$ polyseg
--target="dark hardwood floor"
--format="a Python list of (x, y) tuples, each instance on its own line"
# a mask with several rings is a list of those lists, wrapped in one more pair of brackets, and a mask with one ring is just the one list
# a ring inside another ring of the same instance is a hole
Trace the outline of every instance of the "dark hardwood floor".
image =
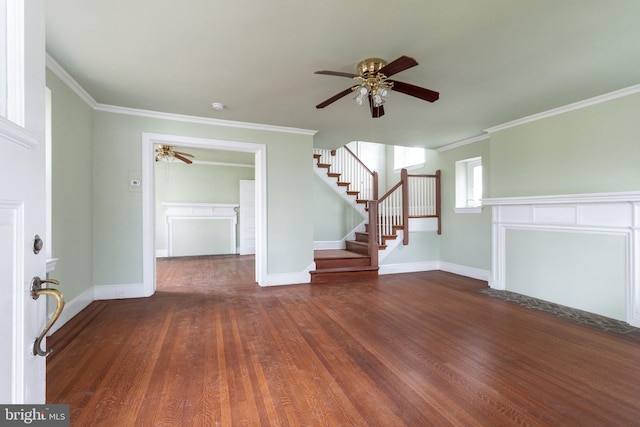
[(441, 272), (389, 275), (365, 282), (259, 288), (253, 281), (253, 256), (232, 256), (224, 257), (162, 260), (158, 262), (158, 291), (152, 298), (95, 302), (47, 340), (54, 352), (48, 360), (47, 402), (70, 404), (72, 426), (447, 426), (625, 426), (640, 425), (640, 339), (608, 332), (477, 292), (487, 283)]

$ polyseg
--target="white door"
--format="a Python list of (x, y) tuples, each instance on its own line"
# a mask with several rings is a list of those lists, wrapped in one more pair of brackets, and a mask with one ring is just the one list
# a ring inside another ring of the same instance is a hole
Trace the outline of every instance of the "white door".
[(255, 198), (255, 181), (251, 180), (240, 180), (240, 195), (239, 200), (240, 204), (239, 211), (239, 253), (242, 255), (255, 254), (256, 236)]
[(2, 92), (0, 115), (0, 340), (2, 344), (0, 351), (0, 402), (42, 404), (45, 400), (45, 357), (32, 355), (32, 343), (46, 324), (46, 306), (44, 297), (33, 300), (30, 295), (30, 284), (34, 276), (46, 277), (45, 250), (36, 255), (33, 250), (34, 236), (45, 234), (45, 97), (44, 6), (42, 0), (7, 0), (0, 3), (3, 10), (0, 14), (5, 21), (0, 26), (2, 45), (0, 49), (0, 74), (4, 75), (1, 84), (8, 89)]

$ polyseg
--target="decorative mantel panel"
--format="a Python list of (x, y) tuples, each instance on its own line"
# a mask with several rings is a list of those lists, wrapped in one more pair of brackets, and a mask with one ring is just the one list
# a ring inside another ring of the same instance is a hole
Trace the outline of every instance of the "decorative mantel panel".
[[(604, 241), (620, 241), (624, 247), (620, 252), (624, 259), (614, 262), (623, 270), (618, 275), (625, 284), (626, 320), (631, 325), (640, 327), (640, 191), (619, 193), (586, 194), (551, 196), (496, 198), (483, 200), (484, 206), (492, 206), (493, 213), (492, 236), (492, 276), (490, 287), (497, 289), (511, 289), (506, 273), (508, 256), (514, 258), (518, 257), (508, 245), (508, 234), (515, 235), (523, 231), (537, 231), (557, 233), (575, 233), (596, 240), (598, 235)], [(602, 283), (600, 291), (605, 295), (610, 291), (606, 289), (607, 283)], [(521, 264), (527, 262), (520, 260)]]
[(174, 228), (175, 221), (195, 221), (208, 220), (225, 221), (229, 224), (227, 233), (229, 244), (227, 253), (231, 254), (236, 252), (236, 234), (237, 214), (236, 209), (240, 206), (236, 204), (195, 203), (179, 203), (167, 202), (161, 204), (166, 207), (165, 216), (167, 227), (167, 254), (169, 257), (174, 256), (174, 241), (175, 237)]

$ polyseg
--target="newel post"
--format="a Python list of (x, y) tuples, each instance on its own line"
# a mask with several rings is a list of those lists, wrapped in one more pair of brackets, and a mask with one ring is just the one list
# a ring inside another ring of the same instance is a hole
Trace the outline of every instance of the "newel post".
[(378, 232), (378, 200), (369, 200), (368, 203), (369, 225), (368, 234), (369, 234), (368, 251), (370, 258), (370, 262), (371, 266), (377, 267), (379, 260), (379, 247), (378, 243), (379, 239)]
[(409, 229), (408, 225), (409, 221), (409, 204), (408, 171), (404, 167), (401, 171), (402, 197), (402, 205), (401, 209), (403, 233), (403, 245), (409, 245)]
[(441, 225), (442, 221), (441, 214), (441, 171), (437, 170), (435, 174), (436, 176), (436, 211), (438, 226), (437, 234), (440, 235), (442, 231)]
[(373, 177), (373, 194), (372, 199), (377, 200), (378, 200), (378, 173), (377, 171), (373, 171), (372, 173)]

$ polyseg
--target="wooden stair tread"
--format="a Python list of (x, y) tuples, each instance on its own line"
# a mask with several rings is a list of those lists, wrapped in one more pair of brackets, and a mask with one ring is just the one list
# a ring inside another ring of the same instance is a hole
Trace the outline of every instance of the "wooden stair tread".
[(376, 266), (358, 266), (356, 267), (338, 267), (319, 269), (314, 270), (310, 271), (311, 274), (328, 273), (348, 272), (371, 271), (375, 271), (380, 268)]

